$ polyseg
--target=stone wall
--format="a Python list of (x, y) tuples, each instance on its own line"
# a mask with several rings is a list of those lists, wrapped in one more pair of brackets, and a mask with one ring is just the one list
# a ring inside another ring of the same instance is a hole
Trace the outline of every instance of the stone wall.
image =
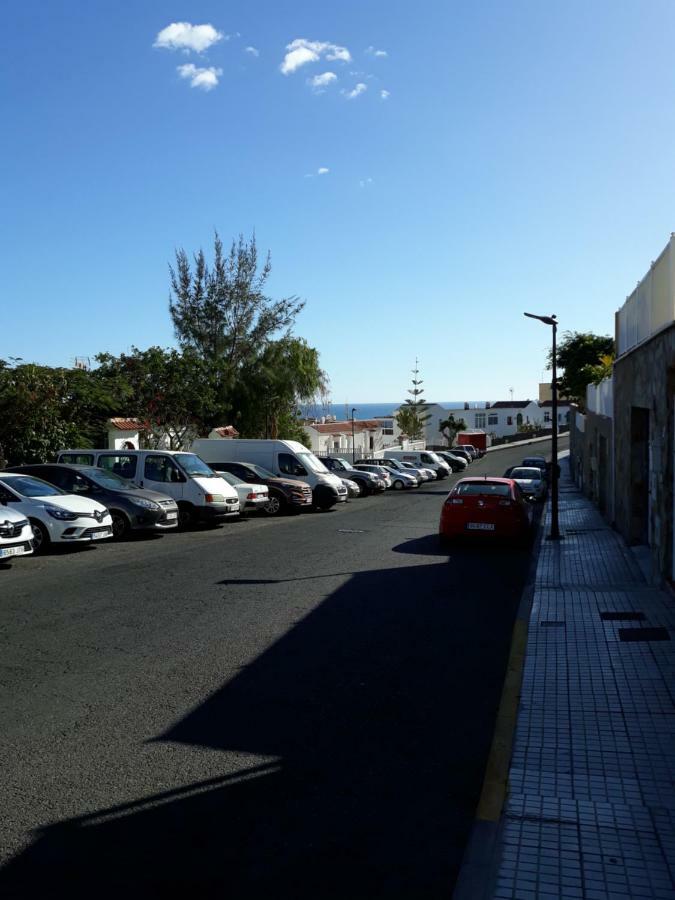
[(630, 544), (649, 544), (651, 550), (652, 572), (655, 581), (673, 576), (673, 474), (674, 431), (673, 402), (675, 394), (675, 323), (617, 359), (614, 368), (614, 438), (615, 460), (614, 495), (614, 519), (616, 527)]

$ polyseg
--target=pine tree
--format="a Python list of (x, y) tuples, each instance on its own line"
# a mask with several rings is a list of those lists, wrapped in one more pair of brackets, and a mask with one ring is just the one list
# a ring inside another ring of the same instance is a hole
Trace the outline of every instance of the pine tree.
[(416, 357), (415, 367), (412, 371), (413, 377), (411, 381), (412, 386), (407, 392), (412, 396), (407, 399), (396, 415), (396, 420), (399, 428), (412, 440), (418, 440), (424, 438), (425, 427), (431, 416), (427, 411), (427, 404), (423, 397), (422, 381), (419, 377), (418, 361)]

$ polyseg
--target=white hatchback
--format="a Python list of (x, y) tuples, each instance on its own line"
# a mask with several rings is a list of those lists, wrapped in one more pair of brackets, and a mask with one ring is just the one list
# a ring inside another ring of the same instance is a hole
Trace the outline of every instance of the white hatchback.
[(51, 542), (60, 543), (85, 542), (112, 537), (112, 520), (108, 508), (87, 497), (69, 494), (54, 486), (33, 476), (15, 473), (0, 472), (0, 499), (28, 519), (33, 530), (33, 548), (37, 554)]
[(249, 484), (230, 472), (219, 471), (216, 473), (236, 490), (239, 498), (239, 502), (240, 514), (250, 511), (261, 510), (265, 508), (269, 502), (269, 490), (266, 485), (254, 484)]
[(0, 500), (0, 561), (11, 557), (27, 555), (33, 553), (33, 532), (27, 517)]

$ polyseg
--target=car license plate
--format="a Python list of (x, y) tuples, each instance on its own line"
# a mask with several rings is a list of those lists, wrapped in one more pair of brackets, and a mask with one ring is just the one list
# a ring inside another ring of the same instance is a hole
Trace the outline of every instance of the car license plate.
[(4, 558), (14, 556), (22, 555), (25, 553), (25, 549), (22, 545), (18, 547), (12, 547), (0, 549), (0, 558)]
[(94, 540), (106, 537), (110, 533), (108, 529), (103, 529), (98, 531), (92, 532), (90, 535), (91, 539)]
[(173, 520), (177, 519), (177, 512), (168, 512), (166, 515), (166, 519), (169, 520)]
[(471, 522), (467, 523), (466, 527), (468, 530), (495, 531), (495, 523), (479, 523)]

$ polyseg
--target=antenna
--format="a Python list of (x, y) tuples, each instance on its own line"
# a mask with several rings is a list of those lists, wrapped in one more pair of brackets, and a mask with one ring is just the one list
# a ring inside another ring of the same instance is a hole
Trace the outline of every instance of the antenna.
[(510, 386), (509, 390), (511, 402), (513, 402), (514, 392), (514, 388)]

